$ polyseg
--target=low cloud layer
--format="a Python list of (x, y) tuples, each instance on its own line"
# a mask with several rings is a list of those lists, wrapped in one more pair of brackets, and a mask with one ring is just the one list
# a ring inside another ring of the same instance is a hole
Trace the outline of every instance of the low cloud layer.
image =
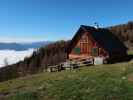
[(3, 67), (8, 64), (8, 65), (16, 63), (22, 60), (24, 60), (25, 57), (27, 57), (31, 56), (34, 50), (35, 49), (31, 49), (23, 51), (7, 50), (0, 50), (0, 67)]

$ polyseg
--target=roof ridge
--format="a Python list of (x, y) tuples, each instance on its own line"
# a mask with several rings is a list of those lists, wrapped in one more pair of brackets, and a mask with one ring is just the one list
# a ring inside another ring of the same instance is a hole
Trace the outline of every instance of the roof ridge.
[(80, 25), (81, 28), (86, 31), (91, 30), (96, 30), (96, 28), (92, 26), (84, 25)]

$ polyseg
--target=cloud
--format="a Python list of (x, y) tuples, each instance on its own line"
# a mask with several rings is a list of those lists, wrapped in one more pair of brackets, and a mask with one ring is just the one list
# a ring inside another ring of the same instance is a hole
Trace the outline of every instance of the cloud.
[(20, 61), (24, 60), (25, 57), (27, 57), (31, 56), (34, 50), (35, 49), (30, 49), (28, 50), (22, 51), (8, 50), (0, 50), (0, 67), (4, 67), (5, 65), (6, 64), (10, 64), (8, 65), (16, 63)]

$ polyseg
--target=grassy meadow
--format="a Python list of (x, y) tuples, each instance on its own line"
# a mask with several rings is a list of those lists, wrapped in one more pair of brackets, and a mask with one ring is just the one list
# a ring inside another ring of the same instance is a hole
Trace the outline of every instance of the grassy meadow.
[(127, 63), (122, 63), (106, 65), (92, 66), (86, 66), (78, 69), (65, 71), (49, 73), (46, 72), (35, 75), (29, 76), (22, 78), (11, 80), (4, 82), (0, 83), (0, 100), (133, 100), (133, 62), (131, 61)]

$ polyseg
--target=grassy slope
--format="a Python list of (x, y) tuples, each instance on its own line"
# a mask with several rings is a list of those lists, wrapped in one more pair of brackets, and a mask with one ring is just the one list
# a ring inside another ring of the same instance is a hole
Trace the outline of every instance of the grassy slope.
[[(0, 96), (1, 96), (0, 100), (4, 100), (5, 97), (7, 98), (5, 100), (133, 100), (133, 63), (129, 62), (131, 63), (123, 63), (119, 64), (105, 65), (95, 66), (85, 67), (71, 71), (65, 71), (54, 73), (43, 73), (35, 75), (8, 81), (0, 83)], [(4, 98), (1, 97), (5, 94)]]

